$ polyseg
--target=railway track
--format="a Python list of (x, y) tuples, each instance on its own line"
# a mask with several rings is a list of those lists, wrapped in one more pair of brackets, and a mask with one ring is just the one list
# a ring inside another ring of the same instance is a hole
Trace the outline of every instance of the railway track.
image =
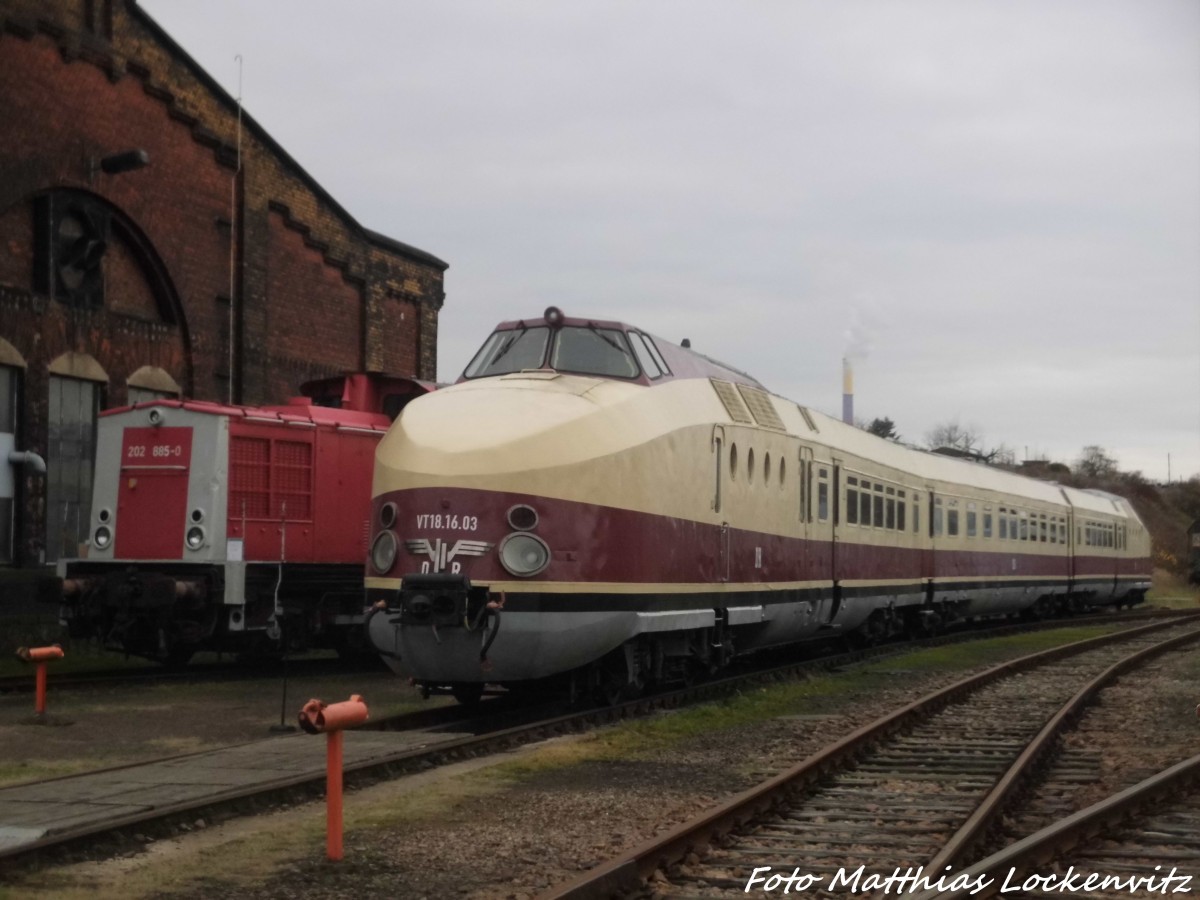
[[(281, 664), (277, 662), (248, 665), (244, 662), (231, 661), (192, 664), (184, 669), (171, 669), (152, 663), (129, 669), (102, 669), (58, 674), (52, 665), (49, 675), (55, 690), (84, 690), (143, 685), (219, 682), (250, 678), (280, 678), (283, 672)], [(287, 677), (296, 678), (359, 671), (378, 667), (377, 661), (356, 665), (336, 658), (290, 660), (287, 665)], [(34, 673), (31, 665), (27, 674), (0, 676), (0, 695), (33, 693), (34, 689)]]
[[(152, 684), (218, 682), (247, 678), (277, 678), (284, 674), (284, 666), (279, 660), (246, 662), (230, 658), (226, 660), (192, 662), (182, 669), (170, 669), (156, 663), (121, 669), (102, 669), (65, 673), (49, 671), (55, 690), (82, 690)], [(1145, 609), (1116, 613), (1104, 610), (1015, 626), (998, 626), (984, 621), (975, 627), (987, 634), (1003, 633), (1005, 629), (1051, 628), (1086, 622), (1110, 620), (1124, 622), (1151, 621), (1180, 614), (1177, 610)], [(381, 664), (374, 657), (360, 665), (336, 657), (311, 659), (289, 659), (286, 668), (288, 677), (303, 677), (375, 669)], [(0, 695), (32, 693), (35, 689), (32, 666), (25, 674), (0, 676)], [(942, 637), (953, 640), (959, 635), (968, 640), (978, 636), (969, 629), (956, 629)]]
[(918, 900), (956, 900), (967, 897), (984, 898), (999, 895), (1015, 898), (1045, 897), (1048, 892), (1094, 898), (1145, 896), (1197, 892), (1200, 875), (1200, 754), (1170, 767), (1014, 843), (963, 870), (965, 876), (985, 886), (978, 890), (929, 891), (913, 895)]
[[(1032, 628), (1027, 625), (949, 635), (906, 644), (895, 644), (767, 668), (605, 708), (567, 710), (562, 704), (531, 706), (500, 697), (483, 702), (469, 714), (460, 707), (436, 708), (374, 721), (355, 732), (404, 731), (404, 739), (394, 751), (375, 752), (357, 763), (347, 752), (346, 786), (360, 786), (446, 764), (639, 715), (732, 694), (750, 684), (772, 682), (923, 647), (1007, 634)], [(301, 772), (265, 772), (248, 785), (216, 794), (202, 792), (134, 814), (106, 816), (58, 830), (18, 846), (0, 846), (0, 866), (28, 862), (49, 853), (99, 853), (126, 848), (136, 835), (165, 836), (199, 816), (211, 821), (263, 811), (279, 804), (319, 798), (324, 792), (324, 768), (319, 764)], [(120, 780), (129, 766), (102, 772), (0, 790), (0, 810), (14, 791), (30, 788), (44, 798), (79, 778)], [(269, 738), (282, 744), (259, 742), (244, 746), (262, 758), (274, 758), (278, 748), (295, 748), (305, 737)], [(187, 756), (148, 764), (187, 764)], [(1089, 617), (1081, 621), (1094, 625), (1109, 617)], [(1124, 625), (1134, 622), (1129, 616), (1111, 617)], [(348, 751), (353, 748), (354, 732), (349, 734)], [(320, 752), (312, 740), (307, 745)]]
[(1099, 688), (1123, 672), (1170, 648), (1200, 639), (1196, 616), (1181, 624), (1152, 625), (1037, 654), (999, 666), (930, 695), (854, 733), (788, 771), (720, 805), (705, 816), (543, 895), (547, 898), (589, 898), (627, 894), (671, 898), (731, 897), (766, 891), (801, 893), (806, 896), (879, 895), (890, 887), (893, 896), (906, 883), (886, 880), (888, 876), (958, 875), (1013, 798), (1031, 785), (1035, 769), (1050, 757), (1056, 741)]

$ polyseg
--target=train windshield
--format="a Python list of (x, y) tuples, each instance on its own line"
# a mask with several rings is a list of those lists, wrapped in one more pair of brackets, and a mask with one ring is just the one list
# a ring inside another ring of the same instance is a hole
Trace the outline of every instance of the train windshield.
[(464, 372), (465, 378), (481, 378), (546, 367), (559, 371), (608, 377), (637, 378), (640, 371), (626, 336), (621, 330), (588, 326), (565, 326), (554, 331), (543, 326), (493, 332)]
[(465, 378), (476, 378), (501, 375), (528, 369), (539, 369), (544, 363), (550, 331), (549, 327), (541, 326), (494, 332), (477, 353), (465, 371)]

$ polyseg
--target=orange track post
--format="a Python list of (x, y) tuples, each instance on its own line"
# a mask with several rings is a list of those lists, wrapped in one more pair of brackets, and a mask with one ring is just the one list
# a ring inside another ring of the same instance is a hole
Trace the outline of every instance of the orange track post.
[(340, 861), (343, 857), (343, 731), (338, 730), (327, 733), (327, 856), (330, 861)]
[(45, 647), (33, 648), (22, 647), (17, 649), (16, 654), (18, 658), (26, 662), (35, 664), (35, 714), (40, 717), (45, 715), (46, 705), (47, 672), (46, 665), (48, 661), (63, 658), (65, 653), (58, 644)]
[(304, 731), (310, 734), (326, 733), (327, 737), (327, 858), (332, 861), (340, 861), (343, 857), (343, 729), (360, 725), (368, 719), (370, 713), (361, 695), (352, 695), (350, 700), (329, 705), (317, 699), (311, 699), (302, 708), (298, 717), (299, 724)]
[(45, 714), (46, 706), (47, 668), (45, 662), (38, 662), (36, 665), (36, 673), (35, 714), (41, 716)]

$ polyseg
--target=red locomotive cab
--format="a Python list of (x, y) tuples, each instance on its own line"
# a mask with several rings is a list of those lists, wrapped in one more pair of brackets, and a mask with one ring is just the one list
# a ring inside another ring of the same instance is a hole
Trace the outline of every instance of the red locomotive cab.
[(373, 375), (350, 375), (306, 384), (305, 395), (280, 406), (244, 407), (197, 401), (159, 401), (102, 413), (99, 424), (90, 538), (79, 559), (58, 562), (63, 584), (63, 617), (75, 636), (97, 636), (111, 648), (164, 661), (182, 662), (197, 648), (252, 653), (312, 647), (335, 647), (357, 638), (363, 612), (362, 567), (365, 559), (374, 451), (392, 421), (388, 413), (433, 388), (424, 382)]

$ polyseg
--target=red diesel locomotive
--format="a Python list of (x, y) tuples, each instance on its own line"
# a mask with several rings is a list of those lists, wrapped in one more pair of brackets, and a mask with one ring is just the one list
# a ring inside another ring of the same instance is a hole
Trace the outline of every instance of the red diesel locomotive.
[(60, 560), (62, 617), (73, 637), (97, 637), (108, 648), (173, 664), (183, 664), (199, 649), (256, 654), (310, 648), (360, 651), (363, 615), (362, 569), (367, 547), (371, 477), (375, 447), (404, 404), (434, 386), (410, 379), (358, 374), (305, 384), (304, 395), (281, 406), (245, 407), (198, 401), (154, 400), (100, 414), (90, 534), (77, 559)]

